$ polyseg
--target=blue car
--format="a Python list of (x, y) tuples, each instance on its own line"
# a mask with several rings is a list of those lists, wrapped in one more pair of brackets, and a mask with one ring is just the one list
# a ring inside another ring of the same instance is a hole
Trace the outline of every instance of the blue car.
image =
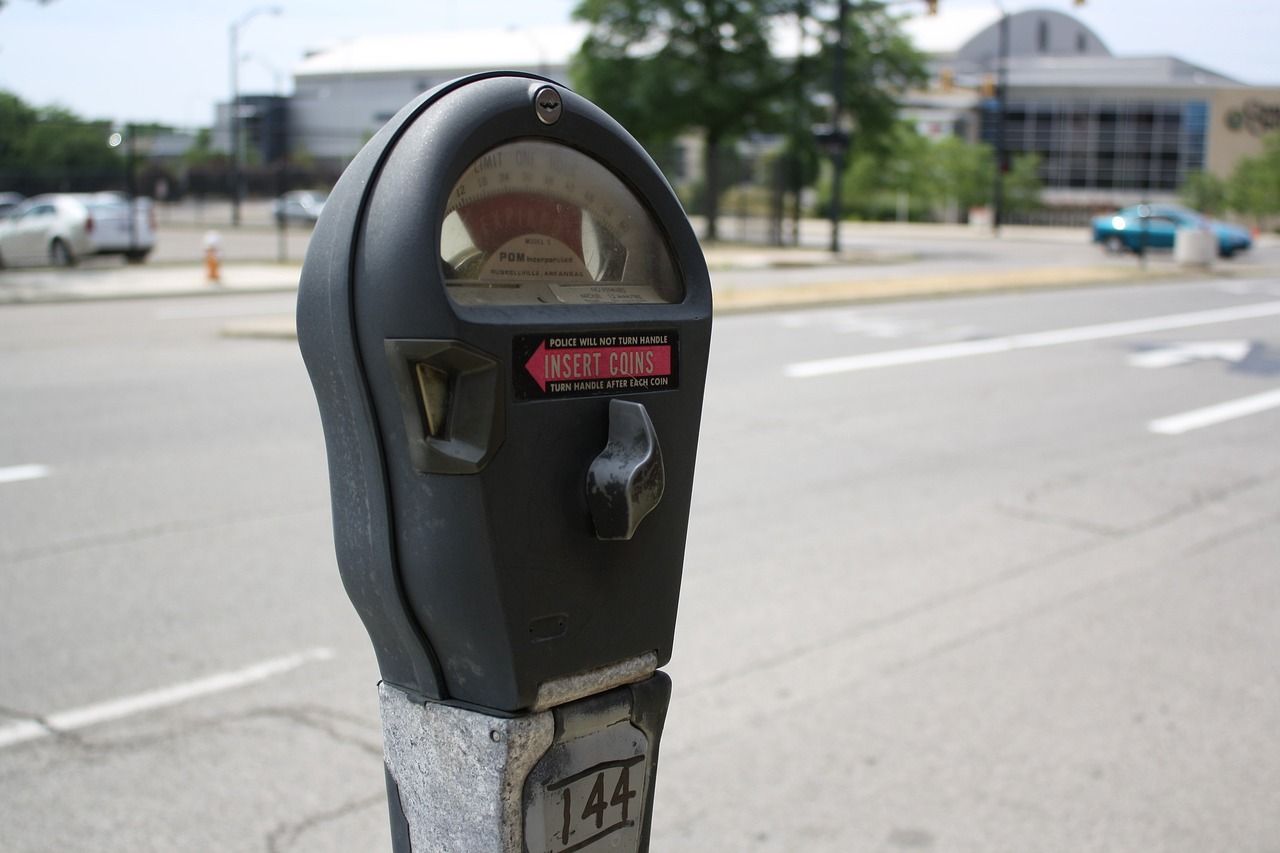
[(1210, 229), (1217, 239), (1219, 256), (1226, 258), (1252, 247), (1252, 238), (1249, 231), (1238, 226), (1205, 217), (1194, 211), (1178, 205), (1138, 205), (1122, 209), (1113, 214), (1096, 217), (1092, 220), (1093, 242), (1103, 245), (1109, 252), (1141, 251), (1145, 248), (1173, 249), (1177, 229)]

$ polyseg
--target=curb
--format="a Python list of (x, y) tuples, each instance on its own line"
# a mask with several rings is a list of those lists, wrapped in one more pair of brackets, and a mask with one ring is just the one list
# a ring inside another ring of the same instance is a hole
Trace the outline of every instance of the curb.
[[(850, 304), (1039, 290), (1116, 285), (1147, 281), (1172, 283), (1202, 277), (1206, 274), (1173, 270), (1117, 270), (1108, 268), (1085, 267), (1081, 268), (1047, 268), (850, 281), (842, 281), (773, 287), (713, 289), (714, 314), (718, 316)], [(280, 316), (238, 321), (226, 324), (220, 331), (224, 338), (294, 340), (297, 336), (294, 316)]]
[(1205, 275), (1177, 270), (1164, 271), (1122, 270), (1095, 267), (1026, 269), (920, 276), (885, 279), (827, 282), (795, 285), (782, 288), (750, 288), (714, 290), (714, 309), (717, 314), (726, 314), (868, 302), (987, 294), (993, 293), (1134, 283), (1138, 281), (1176, 282)]

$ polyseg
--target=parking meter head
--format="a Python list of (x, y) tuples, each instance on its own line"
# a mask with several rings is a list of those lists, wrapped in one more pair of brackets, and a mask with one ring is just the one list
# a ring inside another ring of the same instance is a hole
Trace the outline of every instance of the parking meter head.
[(441, 86), (406, 107), (356, 157), (330, 196), (311, 241), (299, 291), (298, 337), (315, 390), (326, 435), (338, 563), (345, 586), (373, 641), (383, 680), (423, 698), (510, 714), (541, 706), (615, 674), (636, 678), (669, 659), (683, 559), (710, 332), (711, 298), (705, 260), (680, 205), (656, 166), (629, 134), (593, 104), (540, 77), (508, 73), (473, 76)]

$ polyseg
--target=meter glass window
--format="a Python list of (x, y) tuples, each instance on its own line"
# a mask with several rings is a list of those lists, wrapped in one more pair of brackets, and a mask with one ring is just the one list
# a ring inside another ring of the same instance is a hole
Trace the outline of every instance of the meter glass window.
[(593, 158), (558, 143), (526, 139), (496, 147), (472, 162), (450, 192), (441, 231), (441, 259), (448, 291), (454, 302), (464, 305), (555, 305), (676, 303), (683, 299), (683, 287), (662, 234), (647, 208), (617, 176)]

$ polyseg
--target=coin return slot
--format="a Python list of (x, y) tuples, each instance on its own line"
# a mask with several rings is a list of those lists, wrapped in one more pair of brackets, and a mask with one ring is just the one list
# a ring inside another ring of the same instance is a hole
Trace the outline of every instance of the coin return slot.
[(416, 374), (426, 420), (427, 434), (434, 438), (442, 438), (447, 436), (450, 399), (451, 378), (448, 371), (425, 363), (417, 363)]

